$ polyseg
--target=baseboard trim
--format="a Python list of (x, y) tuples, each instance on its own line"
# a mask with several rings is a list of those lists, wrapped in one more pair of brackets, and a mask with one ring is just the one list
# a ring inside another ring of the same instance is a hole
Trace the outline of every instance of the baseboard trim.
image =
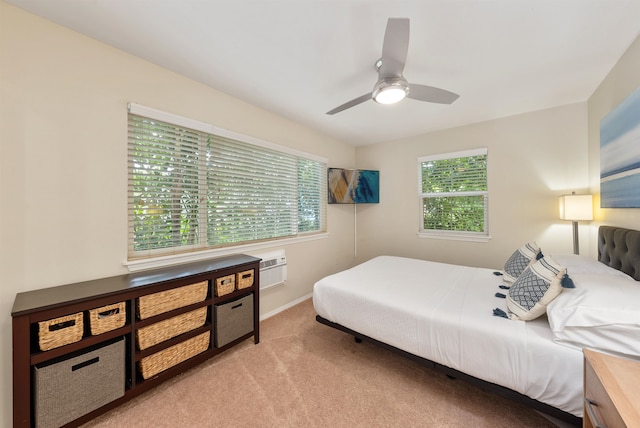
[(308, 293), (310, 294), (305, 295), (274, 310), (260, 316), (260, 321), (263, 321), (277, 314), (306, 300), (312, 297), (312, 293)]

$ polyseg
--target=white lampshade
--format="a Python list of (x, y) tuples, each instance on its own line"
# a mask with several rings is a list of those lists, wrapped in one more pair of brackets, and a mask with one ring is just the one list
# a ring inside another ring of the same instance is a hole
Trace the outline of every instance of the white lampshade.
[(559, 198), (560, 219), (565, 220), (578, 221), (589, 220), (593, 220), (592, 195), (566, 195)]

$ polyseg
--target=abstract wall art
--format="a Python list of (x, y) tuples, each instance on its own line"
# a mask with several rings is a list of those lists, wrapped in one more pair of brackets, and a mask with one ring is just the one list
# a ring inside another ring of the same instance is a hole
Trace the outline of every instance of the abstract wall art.
[(379, 203), (379, 171), (373, 170), (366, 170), (335, 168), (328, 168), (328, 202), (331, 204), (348, 204), (371, 203)]
[(638, 88), (618, 106), (602, 119), (600, 125), (600, 168), (601, 208), (633, 208), (640, 207), (640, 88)]

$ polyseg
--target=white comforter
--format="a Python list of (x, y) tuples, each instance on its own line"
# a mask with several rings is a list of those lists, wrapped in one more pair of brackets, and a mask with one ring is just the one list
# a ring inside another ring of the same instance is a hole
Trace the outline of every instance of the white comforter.
[(582, 417), (582, 383), (583, 357), (581, 351), (553, 343), (547, 317), (525, 322), (493, 316), (492, 310), (497, 307), (506, 309), (504, 300), (494, 297), (502, 280), (489, 269), (468, 267), (390, 256), (381, 256), (350, 269), (324, 278), (315, 284), (313, 294), (314, 309), (323, 318), (403, 350), (479, 378), (508, 388), (577, 416)]

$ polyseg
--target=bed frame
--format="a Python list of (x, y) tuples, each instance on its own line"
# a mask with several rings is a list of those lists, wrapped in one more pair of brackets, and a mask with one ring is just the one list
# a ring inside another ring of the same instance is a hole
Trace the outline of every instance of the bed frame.
[(623, 272), (633, 277), (636, 281), (640, 281), (640, 231), (610, 226), (602, 226), (599, 228), (598, 241), (598, 260), (607, 265)]
[[(484, 381), (459, 371), (402, 350), (330, 321), (318, 315), (315, 319), (320, 323), (354, 336), (356, 342), (366, 341), (372, 343), (424, 365), (442, 372), (450, 378), (463, 380), (483, 390), (524, 405), (552, 417), (576, 426), (582, 426), (582, 419), (574, 415), (533, 399), (510, 389), (496, 384)], [(598, 236), (598, 260), (607, 265), (625, 273), (640, 281), (640, 231), (633, 230), (610, 226), (600, 226)]]

